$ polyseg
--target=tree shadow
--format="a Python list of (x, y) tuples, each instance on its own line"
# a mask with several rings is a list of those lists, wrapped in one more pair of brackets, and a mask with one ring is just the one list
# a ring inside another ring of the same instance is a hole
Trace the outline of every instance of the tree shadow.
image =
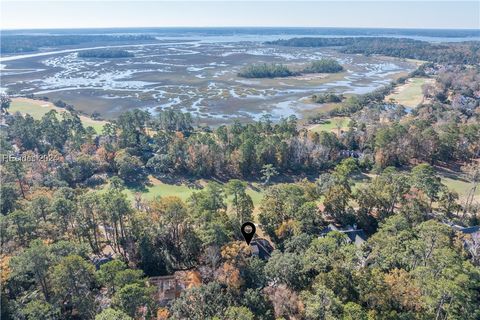
[(435, 168), (437, 172), (440, 176), (454, 180), (463, 182), (467, 183), (471, 182), (464, 177), (464, 173), (462, 172), (461, 172), (459, 168), (454, 168), (450, 169), (445, 167), (435, 166)]

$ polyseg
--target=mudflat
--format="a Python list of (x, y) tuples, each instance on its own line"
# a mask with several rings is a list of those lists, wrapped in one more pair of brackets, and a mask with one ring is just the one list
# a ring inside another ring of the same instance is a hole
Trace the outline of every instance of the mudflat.
[[(161, 41), (140, 45), (121, 45), (122, 49), (133, 53), (134, 57), (113, 59), (105, 58), (80, 58), (77, 52), (88, 49), (80, 47), (46, 55), (42, 52), (3, 61), (1, 87), (14, 94), (25, 95), (46, 96), (52, 101), (61, 100), (74, 105), (76, 109), (89, 114), (97, 111), (104, 119), (111, 119), (132, 108), (142, 108), (153, 112), (167, 108), (190, 112), (202, 123), (212, 124), (233, 122), (233, 120), (250, 121), (258, 119), (265, 113), (270, 113), (274, 119), (291, 115), (300, 116), (319, 105), (305, 103), (305, 98), (315, 93), (329, 91), (360, 94), (369, 92), (416, 68), (416, 62), (388, 57), (342, 54), (332, 48), (292, 48), (267, 45), (260, 41), (245, 41), (241, 39), (205, 39), (185, 41)], [(322, 58), (334, 58), (344, 66), (345, 71), (337, 74), (311, 74), (297, 77), (266, 79), (246, 79), (236, 76), (239, 71), (250, 64), (267, 63), (280, 63), (296, 69)]]

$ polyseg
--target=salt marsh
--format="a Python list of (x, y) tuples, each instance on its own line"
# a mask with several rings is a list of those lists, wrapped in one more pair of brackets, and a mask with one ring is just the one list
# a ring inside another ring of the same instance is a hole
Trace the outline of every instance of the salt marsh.
[[(121, 45), (123, 49), (134, 53), (134, 57), (117, 59), (79, 58), (77, 52), (88, 48), (79, 48), (27, 55), (2, 59), (2, 72), (1, 87), (7, 89), (11, 94), (47, 96), (52, 101), (60, 99), (87, 113), (98, 112), (105, 118), (112, 119), (122, 112), (134, 108), (142, 108), (154, 113), (165, 108), (171, 108), (190, 112), (202, 123), (214, 124), (231, 122), (236, 119), (242, 121), (257, 119), (265, 113), (270, 113), (275, 118), (293, 115), (301, 117), (303, 111), (320, 107), (302, 102), (311, 94), (327, 91), (358, 94), (367, 93), (416, 68), (413, 62), (393, 58), (342, 54), (331, 48), (294, 48), (265, 45), (262, 41), (213, 39), (209, 41), (189, 39), (180, 41), (172, 40), (159, 40), (155, 43), (128, 45)], [(252, 63), (282, 63), (293, 68), (300, 68), (313, 61), (322, 58), (335, 58), (344, 66), (345, 71), (337, 74), (316, 74), (304, 76), (270, 79), (244, 79), (237, 76), (238, 71)]]

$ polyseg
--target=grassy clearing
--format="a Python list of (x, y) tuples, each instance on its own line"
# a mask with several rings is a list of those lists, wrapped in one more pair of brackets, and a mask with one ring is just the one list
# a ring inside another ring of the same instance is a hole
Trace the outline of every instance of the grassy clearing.
[[(458, 176), (456, 177), (450, 174), (447, 176), (443, 171), (437, 171), (440, 178), (443, 184), (447, 186), (450, 191), (454, 191), (458, 193), (460, 200), (465, 199), (472, 187), (471, 183), (463, 180)], [(369, 174), (362, 177), (365, 179), (354, 179), (355, 184), (351, 187), (354, 192), (372, 180), (377, 175), (373, 174)], [(475, 197), (476, 201), (480, 201), (480, 188), (475, 192)]]
[[(51, 110), (54, 110), (60, 113), (66, 112), (66, 110), (55, 106), (50, 102), (31, 99), (25, 98), (13, 98), (8, 112), (13, 113), (18, 112), (22, 114), (27, 114), (31, 115), (34, 119), (38, 120), (42, 118), (45, 114)], [(88, 117), (81, 115), (80, 119), (85, 127), (90, 126), (94, 128), (97, 133), (101, 133), (104, 125), (108, 122), (104, 121), (94, 120)]]
[(58, 108), (45, 101), (38, 101), (29, 99), (21, 98), (13, 98), (8, 112), (13, 113), (19, 112), (22, 114), (27, 114), (31, 115), (35, 119), (39, 119), (43, 117), (47, 112), (51, 110), (56, 110), (58, 113)]
[[(168, 184), (150, 176), (149, 178), (150, 186), (146, 187), (145, 190), (139, 190), (130, 188), (125, 190), (128, 199), (133, 202), (136, 193), (140, 193), (143, 199), (150, 200), (156, 197), (175, 196), (185, 201), (194, 192), (200, 191), (201, 189), (183, 184)], [(252, 198), (253, 203), (255, 207), (258, 207), (263, 197), (264, 191), (256, 183), (247, 187), (247, 192)], [(199, 185), (204, 186), (210, 181), (206, 180), (198, 180), (196, 184)], [(108, 186), (106, 186), (99, 192), (104, 192)]]
[(435, 80), (428, 78), (413, 78), (408, 80), (405, 84), (397, 87), (393, 93), (385, 97), (385, 101), (389, 101), (393, 99), (394, 101), (407, 107), (413, 108), (417, 106), (423, 102), (424, 96), (423, 98), (422, 86), (427, 83), (431, 83)]
[(314, 125), (309, 128), (310, 131), (315, 132), (319, 132), (324, 131), (338, 133), (338, 129), (342, 130), (344, 131), (348, 129), (348, 124), (350, 120), (350, 118), (346, 117), (334, 117), (326, 120), (325, 123), (319, 124)]
[(168, 184), (154, 178), (150, 178), (151, 186), (147, 187), (145, 191), (141, 191), (133, 189), (127, 189), (127, 194), (129, 199), (133, 201), (135, 193), (139, 192), (142, 194), (142, 198), (149, 200), (159, 196), (161, 197), (168, 196), (175, 196), (180, 198), (185, 201), (193, 192), (198, 190), (183, 184), (178, 185), (174, 184)]
[(94, 120), (85, 116), (80, 116), (80, 119), (85, 127), (91, 126), (98, 134), (101, 134), (104, 126), (107, 122), (105, 121)]
[[(449, 189), (450, 190), (457, 192), (459, 195), (460, 199), (465, 198), (466, 198), (468, 194), (472, 187), (472, 184), (468, 182), (459, 179), (455, 179), (448, 177), (441, 177), (442, 181), (442, 183), (446, 185)], [(480, 201), (480, 188), (476, 190), (475, 197), (477, 201)]]
[(252, 198), (253, 203), (256, 208), (260, 206), (261, 201), (263, 198), (265, 190), (264, 189), (256, 188), (256, 190), (253, 190), (253, 189), (249, 187), (247, 190), (247, 194)]
[(343, 104), (341, 103), (328, 103), (320, 104), (312, 102), (311, 98), (310, 97), (299, 100), (303, 103), (308, 104), (315, 107), (305, 109), (300, 111), (301, 117), (302, 118), (300, 121), (301, 123), (305, 122), (309, 118), (315, 117), (319, 115), (326, 115), (330, 112), (338, 108)]

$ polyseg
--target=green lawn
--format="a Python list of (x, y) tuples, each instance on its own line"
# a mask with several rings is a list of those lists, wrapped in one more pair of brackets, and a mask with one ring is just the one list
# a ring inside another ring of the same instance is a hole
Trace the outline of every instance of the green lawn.
[[(185, 184), (168, 184), (154, 178), (150, 178), (151, 186), (146, 187), (146, 190), (128, 189), (124, 191), (126, 194), (128, 199), (133, 202), (136, 193), (139, 191), (144, 199), (150, 200), (158, 196), (164, 197), (167, 196), (175, 196), (185, 201), (193, 192), (197, 192), (203, 189), (192, 188)], [(259, 188), (255, 184), (255, 189), (259, 190), (254, 190), (250, 187), (247, 188), (247, 192), (252, 198), (253, 203), (256, 208), (259, 205), (263, 197), (264, 190)], [(99, 192), (104, 192), (108, 186), (104, 186), (106, 187)]]
[[(132, 202), (134, 201), (135, 195), (138, 192), (142, 194), (142, 198), (149, 200), (153, 199), (157, 196), (176, 196), (182, 199), (182, 200), (186, 200), (196, 189), (190, 188), (185, 185), (181, 185), (167, 184), (162, 182), (158, 182), (146, 188), (146, 190), (139, 190), (131, 188), (124, 190), (124, 192), (127, 196), (128, 199)], [(105, 192), (108, 188), (108, 184), (98, 191), (101, 193)]]
[(90, 126), (91, 127), (99, 134), (101, 134), (102, 133), (105, 122), (101, 121), (97, 121), (86, 117), (81, 117), (81, 120), (84, 126), (86, 127)]
[[(454, 179), (446, 177), (442, 177), (442, 183), (444, 183), (449, 189), (458, 193), (460, 198), (465, 197), (467, 196), (472, 186), (472, 184), (471, 183), (456, 179)], [(478, 200), (480, 200), (480, 188), (477, 188), (475, 195)]]
[(337, 130), (339, 126), (341, 130), (345, 131), (348, 127), (347, 127), (350, 120), (350, 118), (346, 117), (333, 117), (335, 118), (328, 119), (324, 122), (326, 123), (318, 124), (317, 124), (311, 127), (309, 130), (313, 132), (319, 132), (324, 131), (331, 132), (333, 129), (337, 134)]
[(263, 199), (265, 189), (258, 189), (258, 191), (248, 188), (247, 191), (247, 193), (252, 199), (254, 206), (257, 207), (259, 206), (262, 199)]
[[(51, 110), (56, 110), (58, 113), (65, 112), (65, 110), (55, 106), (50, 102), (29, 99), (23, 98), (13, 98), (9, 110), (10, 113), (18, 112), (22, 114), (27, 114), (31, 115), (34, 119), (38, 120), (42, 118), (45, 114)], [(94, 128), (97, 133), (101, 133), (104, 125), (107, 122), (94, 120), (85, 116), (80, 116), (81, 121), (85, 127), (90, 126)]]
[[(175, 185), (177, 184), (170, 184), (151, 178), (151, 186), (147, 187), (145, 191), (141, 191), (142, 197), (145, 199), (150, 200), (157, 196), (176, 196), (185, 201), (193, 192), (203, 190), (190, 187), (185, 184)], [(460, 197), (465, 197), (472, 186), (470, 183), (442, 176), (442, 181), (449, 189), (457, 192)], [(254, 183), (253, 188), (249, 186), (247, 189), (247, 193), (251, 196), (255, 207), (258, 208), (263, 197), (265, 191), (260, 184)], [(374, 175), (369, 176), (365, 176), (361, 179), (355, 179), (355, 183), (352, 188), (354, 192), (359, 188), (369, 182), (369, 181)], [(135, 193), (140, 191), (133, 189), (127, 189), (126, 192), (128, 198), (133, 202)], [(480, 198), (480, 190), (477, 189), (476, 196)], [(207, 181), (203, 181), (203, 185), (209, 182)]]
[(19, 112), (22, 114), (27, 114), (31, 115), (35, 119), (40, 119), (48, 112), (54, 108), (47, 106), (47, 102), (42, 103), (46, 106), (42, 106), (38, 103), (35, 103), (22, 100), (13, 99), (10, 106), (11, 107), (7, 110), (11, 113)]
[(412, 78), (406, 83), (396, 88), (396, 91), (385, 98), (386, 102), (392, 99), (396, 102), (405, 106), (413, 108), (419, 105), (423, 101), (423, 97), (422, 86), (427, 83), (431, 83), (433, 79), (425, 78)]
[[(447, 186), (449, 190), (457, 192), (460, 198), (467, 196), (472, 186), (471, 183), (458, 179), (448, 177), (439, 172), (439, 175), (443, 184)], [(352, 188), (354, 192), (367, 183), (371, 179), (365, 179), (363, 180), (355, 180), (355, 183)], [(480, 188), (478, 188), (475, 194), (477, 201), (480, 201)], [(376, 175), (371, 175), (372, 179)]]
[(128, 189), (126, 190), (128, 198), (133, 201), (135, 193), (139, 192), (142, 194), (142, 198), (149, 200), (159, 196), (163, 197), (166, 196), (175, 196), (180, 198), (185, 201), (194, 191), (198, 190), (184, 185), (167, 184), (162, 182), (160, 182), (148, 187), (147, 186), (147, 190), (143, 191), (132, 189)]

